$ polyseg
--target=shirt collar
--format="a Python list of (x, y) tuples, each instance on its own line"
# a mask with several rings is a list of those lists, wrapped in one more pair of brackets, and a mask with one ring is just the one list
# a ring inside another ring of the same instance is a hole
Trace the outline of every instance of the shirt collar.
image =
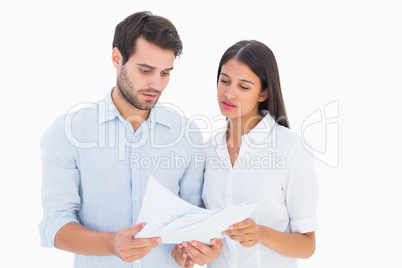
[[(274, 119), (266, 109), (262, 111), (263, 118), (250, 132), (242, 137), (246, 142), (250, 142), (256, 144), (260, 144), (270, 133), (272, 129), (276, 123)], [(227, 120), (225, 126), (225, 127), (219, 129), (212, 140), (215, 146), (224, 145), (226, 144), (226, 134), (228, 126), (229, 120)]]
[(166, 108), (161, 104), (159, 104), (157, 103), (151, 111), (148, 119), (147, 120), (152, 128), (153, 126), (154, 128), (155, 124), (160, 124), (165, 126), (169, 128), (171, 128), (171, 117), (169, 117), (169, 113), (168, 113)]
[(103, 99), (98, 102), (99, 112), (99, 124), (101, 124), (114, 119), (116, 117), (121, 117), (121, 116), (114, 103), (111, 96), (113, 91), (113, 87), (104, 97)]
[[(98, 106), (99, 104), (99, 124), (106, 123), (104, 122), (110, 121), (117, 117), (120, 121), (125, 121), (118, 110), (114, 103), (112, 99), (112, 95), (113, 89), (107, 93), (103, 99), (99, 101)], [(156, 123), (157, 124), (161, 124), (169, 128), (171, 127), (171, 120), (165, 108), (161, 104), (156, 104), (154, 108), (152, 108), (148, 119), (146, 120), (150, 127), (154, 127)]]
[(276, 123), (274, 119), (269, 113), (267, 110), (262, 110), (262, 114), (264, 117), (248, 134), (244, 135), (244, 138), (249, 139), (252, 143), (257, 144), (261, 144), (261, 143), (270, 133), (272, 129)]

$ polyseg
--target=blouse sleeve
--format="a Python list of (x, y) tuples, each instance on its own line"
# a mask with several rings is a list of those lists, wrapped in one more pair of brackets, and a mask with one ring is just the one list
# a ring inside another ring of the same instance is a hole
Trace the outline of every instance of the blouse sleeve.
[(315, 174), (313, 157), (305, 148), (301, 142), (299, 142), (291, 149), (288, 159), (288, 172), (284, 184), (284, 188), (287, 208), (290, 219), (291, 232), (305, 233), (314, 231), (318, 229), (317, 216), (316, 216), (318, 196), (318, 185)]

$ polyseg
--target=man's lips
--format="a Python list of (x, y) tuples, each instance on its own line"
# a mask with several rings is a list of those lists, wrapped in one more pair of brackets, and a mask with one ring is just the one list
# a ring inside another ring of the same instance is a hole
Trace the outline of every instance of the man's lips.
[(227, 101), (223, 101), (222, 104), (224, 108), (230, 110), (236, 108), (237, 106)]
[(147, 99), (148, 99), (152, 100), (157, 98), (158, 96), (158, 94), (150, 93), (142, 93), (143, 96)]

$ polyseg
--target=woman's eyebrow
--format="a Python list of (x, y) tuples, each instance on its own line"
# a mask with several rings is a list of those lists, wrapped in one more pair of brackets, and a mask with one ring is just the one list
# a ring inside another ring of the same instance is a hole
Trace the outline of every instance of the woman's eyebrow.
[(254, 83), (248, 80), (242, 79), (240, 79), (240, 81), (248, 83), (252, 83), (250, 84), (254, 85)]
[[(248, 80), (244, 79), (240, 79), (240, 81), (250, 83), (253, 85), (256, 85), (254, 83)], [(230, 78), (230, 76), (222, 72), (220, 74), (226, 77)]]

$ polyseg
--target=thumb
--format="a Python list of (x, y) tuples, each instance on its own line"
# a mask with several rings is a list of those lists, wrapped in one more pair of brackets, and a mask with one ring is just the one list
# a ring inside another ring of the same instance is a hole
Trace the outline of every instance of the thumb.
[(132, 236), (137, 233), (141, 231), (144, 227), (147, 224), (145, 223), (138, 223), (140, 224), (133, 225), (129, 227), (127, 231), (128, 233), (128, 235)]

